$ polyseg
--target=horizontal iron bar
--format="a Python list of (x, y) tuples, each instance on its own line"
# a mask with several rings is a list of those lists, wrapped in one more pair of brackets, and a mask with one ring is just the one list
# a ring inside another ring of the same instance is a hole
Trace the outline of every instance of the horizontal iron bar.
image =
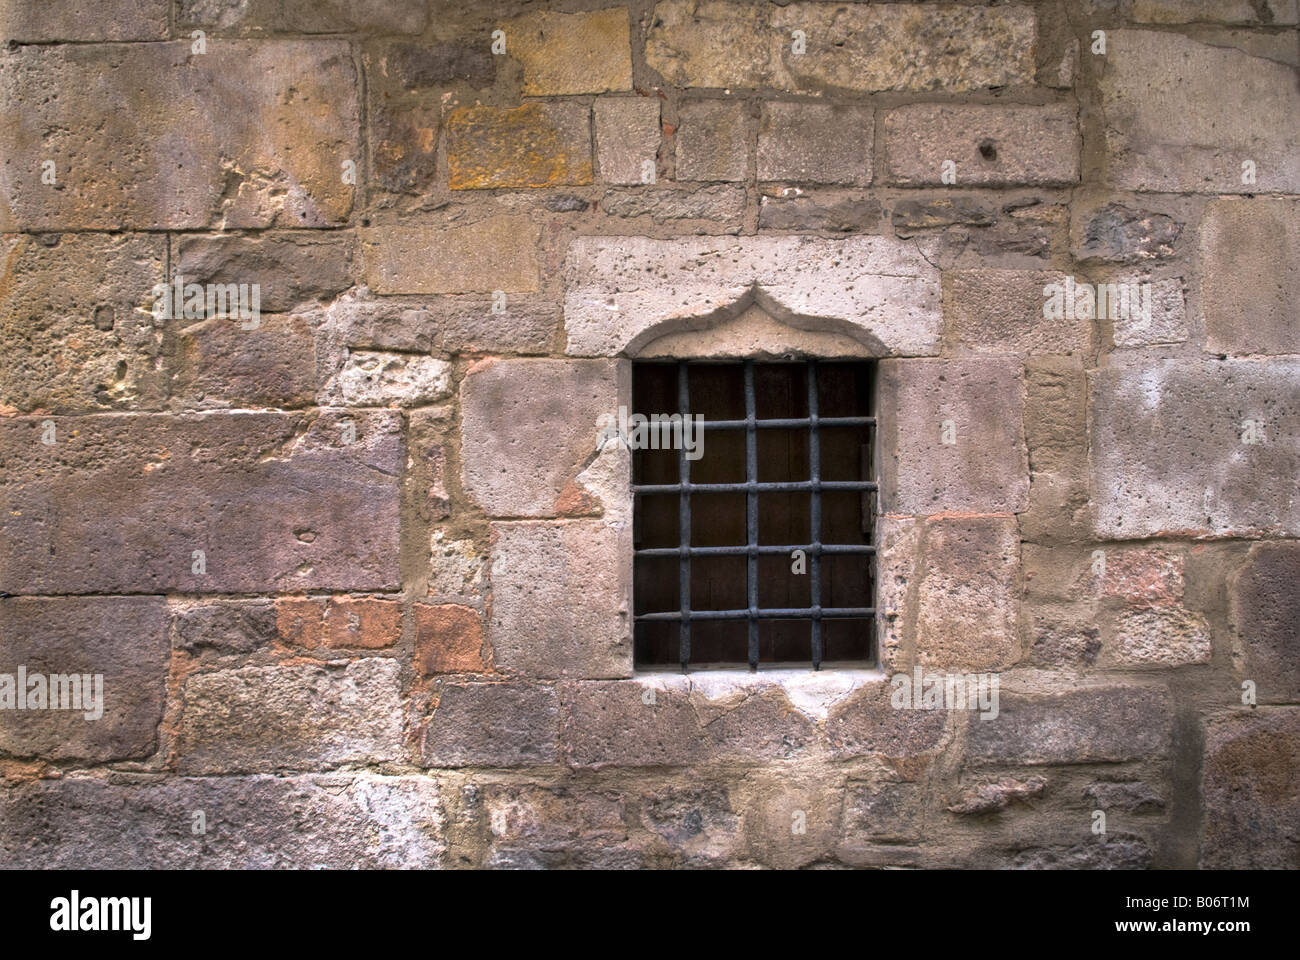
[(633, 618), (638, 621), (678, 621), (685, 615), (691, 620), (736, 620), (781, 619), (865, 619), (875, 616), (875, 608), (788, 608), (784, 609), (760, 608), (754, 611), (746, 610), (691, 610), (685, 614), (681, 611), (672, 611), (641, 614)]
[(798, 549), (810, 554), (874, 554), (877, 549), (871, 544), (832, 544), (776, 545), (761, 545), (751, 548), (745, 544), (729, 546), (704, 546), (649, 548), (638, 549), (634, 551), (635, 556), (665, 557), (685, 555), (692, 556), (747, 556), (751, 549), (761, 555), (786, 555)]
[[(795, 418), (757, 419), (751, 424), (748, 420), (704, 420), (699, 425), (702, 429), (727, 430), (741, 430), (752, 426), (756, 428), (792, 428), (809, 427), (813, 425), (813, 419), (806, 418)], [(870, 426), (876, 423), (876, 417), (820, 417), (815, 421), (818, 427), (827, 427)]]
[(743, 492), (747, 493), (766, 492), (803, 492), (835, 490), (860, 491), (877, 490), (876, 482), (861, 481), (791, 481), (787, 482), (762, 482), (658, 484), (633, 484), (632, 491), (638, 494), (668, 494), (686, 492)]

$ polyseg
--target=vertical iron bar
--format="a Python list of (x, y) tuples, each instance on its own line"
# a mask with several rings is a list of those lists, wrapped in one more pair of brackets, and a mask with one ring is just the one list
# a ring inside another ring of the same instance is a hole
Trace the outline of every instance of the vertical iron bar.
[(809, 563), (810, 587), (810, 605), (813, 611), (811, 632), (813, 668), (819, 671), (822, 660), (821, 580), (820, 576), (821, 530), (820, 453), (817, 365), (815, 361), (808, 361), (808, 396), (810, 479), (813, 487), (810, 497), (810, 543), (813, 548)]
[[(758, 491), (752, 490), (747, 493), (747, 541), (750, 548), (747, 559), (747, 595), (749, 615), (748, 624), (748, 657), (750, 669), (756, 671), (759, 659), (758, 610), (758, 555), (757, 550), (759, 529), (758, 518)], [(746, 360), (744, 364), (744, 383), (746, 414), (746, 478), (748, 483), (756, 483), (758, 479), (756, 411), (753, 361)]]
[[(680, 361), (678, 367), (678, 410), (681, 417), (681, 431), (679, 449), (679, 482), (684, 487), (679, 493), (679, 545), (688, 549), (691, 545), (691, 507), (689, 490), (686, 486), (690, 479), (690, 463), (686, 451), (687, 421), (689, 406), (688, 369), (686, 361)], [(688, 671), (691, 644), (690, 609), (691, 558), (688, 550), (683, 550), (680, 557), (679, 578), (679, 597), (682, 616), (679, 638), (679, 660), (683, 674)]]

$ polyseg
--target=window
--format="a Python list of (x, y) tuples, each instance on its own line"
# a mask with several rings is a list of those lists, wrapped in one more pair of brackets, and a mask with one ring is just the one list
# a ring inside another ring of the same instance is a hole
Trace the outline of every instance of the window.
[(633, 443), (635, 655), (637, 666), (749, 664), (813, 665), (868, 661), (873, 656), (875, 483), (873, 466), (872, 365), (863, 362), (811, 361), (797, 363), (649, 361), (633, 364), (633, 414), (702, 417), (699, 451), (694, 452), (649, 430), (643, 443)]

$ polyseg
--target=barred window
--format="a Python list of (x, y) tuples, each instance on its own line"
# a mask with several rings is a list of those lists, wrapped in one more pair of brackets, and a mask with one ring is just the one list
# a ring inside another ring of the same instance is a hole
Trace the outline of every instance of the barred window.
[(633, 364), (633, 423), (647, 417), (646, 427), (633, 439), (635, 656), (638, 667), (759, 664), (810, 665), (861, 663), (873, 659), (875, 483), (871, 363), (815, 360), (798, 363), (647, 361)]

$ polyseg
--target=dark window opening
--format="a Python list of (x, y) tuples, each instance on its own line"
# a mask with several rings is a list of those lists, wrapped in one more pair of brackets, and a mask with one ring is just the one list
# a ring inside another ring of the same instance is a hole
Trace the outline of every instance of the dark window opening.
[(873, 658), (875, 481), (873, 452), (872, 365), (864, 362), (816, 361), (793, 363), (649, 361), (633, 364), (633, 414), (702, 415), (702, 457), (691, 460), (686, 449), (640, 449), (633, 443), (635, 660), (638, 666), (666, 665), (783, 664), (819, 667), (826, 662), (869, 662)]

